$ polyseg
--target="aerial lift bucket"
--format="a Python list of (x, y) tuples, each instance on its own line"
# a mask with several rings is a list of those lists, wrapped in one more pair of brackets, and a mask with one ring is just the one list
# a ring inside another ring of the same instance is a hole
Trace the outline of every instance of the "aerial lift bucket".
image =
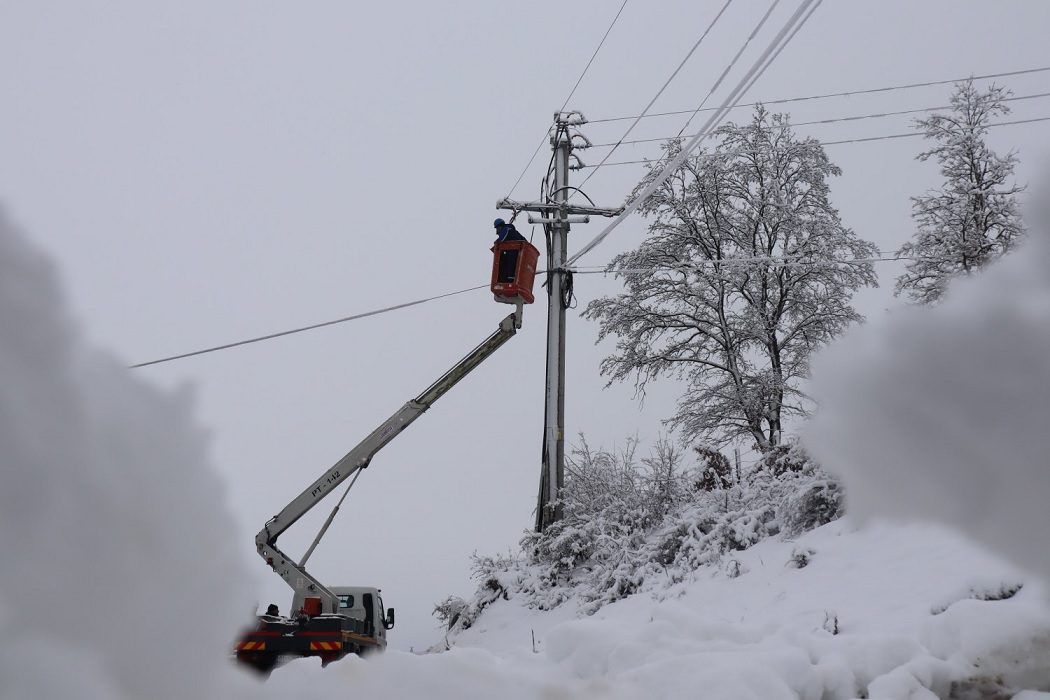
[(497, 302), (512, 304), (530, 304), (534, 302), (533, 289), (539, 255), (539, 251), (529, 242), (522, 240), (507, 240), (500, 242), (496, 242), (491, 249), (493, 253), (493, 264), (490, 288)]

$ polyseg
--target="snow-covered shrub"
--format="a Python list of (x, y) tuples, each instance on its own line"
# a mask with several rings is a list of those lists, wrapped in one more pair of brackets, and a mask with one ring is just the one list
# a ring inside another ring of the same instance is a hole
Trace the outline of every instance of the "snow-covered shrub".
[(472, 576), (479, 584), (475, 593), (468, 602), (456, 596), (450, 596), (436, 604), (432, 614), (445, 624), (449, 632), (462, 631), (470, 628), (485, 608), (499, 599), (509, 599), (511, 591), (522, 592), (521, 559), (510, 555), (482, 556), (475, 553), (472, 558), (473, 562)]
[(1008, 687), (1000, 676), (977, 676), (973, 678), (951, 682), (949, 687), (948, 700), (1009, 700), (1019, 696), (1015, 689)]
[(833, 611), (825, 611), (825, 619), (823, 625), (822, 624), (823, 629), (833, 635), (838, 635), (840, 631), (838, 614)]
[(804, 472), (811, 467), (809, 456), (796, 441), (775, 446), (765, 453), (759, 463), (761, 469), (768, 471), (775, 476), (780, 476), (787, 472)]
[(459, 621), (463, 612), (468, 606), (468, 602), (457, 596), (450, 596), (434, 606), (433, 615), (449, 629), (452, 629)]
[[(564, 516), (541, 534), (529, 533), (521, 543), (531, 561), (544, 567), (544, 578), (552, 582), (565, 580), (584, 564), (603, 566), (624, 557), (624, 551), (640, 547), (646, 532), (659, 523), (684, 499), (687, 490), (679, 465), (682, 453), (663, 441), (658, 442), (654, 454), (638, 463), (635, 456), (638, 440), (630, 439), (620, 451), (593, 450), (581, 435), (579, 445), (573, 448), (566, 461), (567, 478), (560, 503)], [(627, 584), (618, 581), (617, 588), (628, 588)]]
[(785, 536), (793, 537), (839, 518), (844, 512), (844, 494), (840, 484), (833, 480), (815, 480), (802, 487), (784, 501), (778, 514)]
[[(719, 453), (696, 450), (701, 461), (692, 469), (682, 464), (682, 453), (661, 440), (648, 458), (636, 459), (637, 440), (629, 440), (620, 451), (593, 450), (582, 437), (567, 459), (566, 482), (560, 505), (564, 516), (541, 533), (528, 532), (523, 538), (520, 557), (475, 557), (475, 577), (479, 584), (477, 594), (460, 611), (453, 629), (469, 627), (484, 608), (501, 598), (517, 597), (533, 608), (550, 609), (573, 599), (584, 613), (593, 613), (606, 604), (641, 591), (654, 590), (685, 580), (703, 567), (712, 565), (731, 579), (747, 574), (732, 555), (772, 536), (792, 537), (842, 515), (842, 488), (795, 444), (785, 445), (739, 481)], [(712, 474), (713, 488), (700, 487), (705, 474)]]
[(1023, 585), (1020, 581), (1012, 580), (995, 580), (976, 581), (964, 589), (946, 598), (931, 608), (931, 615), (938, 615), (944, 613), (954, 604), (963, 600), (973, 600), (994, 602), (1010, 599), (1022, 589)]
[(732, 476), (731, 465), (727, 457), (720, 452), (704, 446), (698, 446), (693, 448), (698, 457), (698, 465), (699, 477), (694, 484), (694, 490), (700, 490), (711, 491), (725, 488), (730, 485)]
[(791, 556), (786, 565), (792, 568), (801, 569), (808, 566), (813, 557), (817, 552), (811, 548), (795, 548), (792, 552)]
[(511, 574), (518, 560), (511, 555), (483, 556), (475, 554), (473, 556), (473, 577), (480, 582), (480, 587), (489, 593), (489, 602), (501, 597), (504, 599), (508, 599), (508, 590), (514, 587), (516, 582)]
[(723, 571), (728, 578), (736, 578), (748, 571), (748, 568), (737, 559), (729, 559), (723, 568)]

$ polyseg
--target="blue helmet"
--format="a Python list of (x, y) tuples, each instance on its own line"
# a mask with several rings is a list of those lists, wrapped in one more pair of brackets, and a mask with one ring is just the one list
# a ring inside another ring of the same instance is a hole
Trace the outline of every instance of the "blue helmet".
[(495, 219), (494, 224), (493, 223), (494, 228), (499, 228), (506, 225), (506, 223), (502, 218), (499, 218)]

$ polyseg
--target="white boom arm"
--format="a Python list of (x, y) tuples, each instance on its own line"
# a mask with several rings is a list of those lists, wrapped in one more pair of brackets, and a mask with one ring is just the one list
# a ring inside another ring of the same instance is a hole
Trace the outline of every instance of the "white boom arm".
[(334, 613), (338, 611), (338, 597), (306, 571), (303, 565), (297, 563), (277, 548), (276, 541), (280, 535), (316, 505), (337, 486), (358, 471), (367, 467), (375, 454), (428, 409), (442, 396), (510, 339), (521, 326), (522, 305), (518, 304), (516, 311), (502, 320), (498, 329), (418, 396), (409, 401), (294, 499), (279, 513), (268, 521), (255, 538), (259, 555), (294, 589), (321, 598), (323, 612)]

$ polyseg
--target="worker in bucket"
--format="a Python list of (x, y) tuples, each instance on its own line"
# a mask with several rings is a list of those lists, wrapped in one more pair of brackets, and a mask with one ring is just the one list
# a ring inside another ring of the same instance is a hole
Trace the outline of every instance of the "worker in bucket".
[(527, 240), (516, 229), (513, 223), (507, 223), (501, 217), (494, 220), (494, 228), (496, 229), (497, 237), (496, 242), (503, 242), (509, 240), (514, 241), (518, 240), (523, 241)]
[(280, 616), (278, 605), (272, 603), (268, 605), (265, 615), (266, 614), (267, 616), (278, 617)]

